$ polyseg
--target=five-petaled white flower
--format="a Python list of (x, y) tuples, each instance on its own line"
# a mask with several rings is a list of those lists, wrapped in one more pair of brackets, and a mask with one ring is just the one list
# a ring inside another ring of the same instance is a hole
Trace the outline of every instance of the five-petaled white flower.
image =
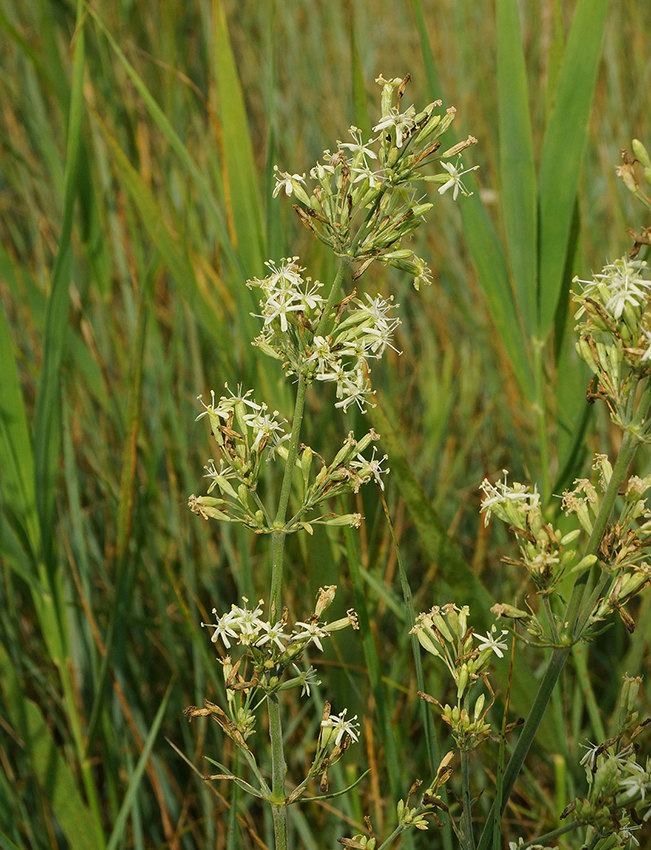
[(481, 651), (490, 648), (499, 658), (503, 658), (503, 652), (500, 650), (507, 650), (508, 646), (506, 642), (500, 641), (501, 637), (508, 633), (506, 630), (502, 630), (498, 638), (495, 637), (496, 626), (492, 625), (490, 633), (489, 631), (486, 636), (476, 635), (476, 639), (482, 644)]
[(345, 733), (349, 735), (354, 742), (358, 742), (359, 738), (359, 732), (360, 728), (359, 724), (354, 722), (357, 720), (357, 715), (353, 716), (349, 721), (345, 719), (347, 709), (343, 709), (339, 716), (335, 715), (331, 715), (321, 723), (322, 728), (333, 728), (337, 732), (335, 740), (335, 745), (339, 745)]
[(450, 174), (450, 178), (438, 190), (439, 194), (443, 194), (450, 188), (454, 187), (453, 192), (453, 200), (456, 200), (460, 191), (463, 195), (468, 196), (471, 194), (462, 183), (461, 178), (463, 175), (479, 168), (477, 165), (462, 171), (459, 170), (461, 159), (459, 156), (456, 166), (452, 163), (446, 162), (441, 163), (442, 167)]
[(275, 178), (277, 182), (272, 194), (275, 198), (283, 188), (287, 196), (291, 195), (305, 183), (305, 175), (295, 174), (279, 171), (278, 166), (274, 166)]

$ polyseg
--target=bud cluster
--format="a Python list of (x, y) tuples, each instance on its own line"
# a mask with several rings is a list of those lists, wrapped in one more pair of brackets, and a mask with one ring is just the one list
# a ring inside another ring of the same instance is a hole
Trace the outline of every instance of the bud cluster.
[(576, 529), (565, 535), (544, 520), (539, 494), (535, 488), (515, 482), (511, 486), (507, 482), (507, 474), (504, 470), (505, 479), (494, 484), (485, 478), (481, 485), (484, 496), (481, 507), (487, 525), (492, 513), (507, 524), (517, 537), (521, 559), (503, 558), (504, 562), (526, 567), (539, 593), (548, 595), (552, 593), (560, 578), (576, 557), (576, 551), (572, 545), (580, 535), (580, 529)]
[[(252, 664), (254, 683), (268, 693), (301, 685), (309, 694), (309, 684), (303, 676), (281, 686), (280, 677), (285, 669), (299, 660), (307, 648), (313, 644), (319, 651), (323, 651), (322, 641), (333, 633), (349, 626), (358, 629), (357, 618), (354, 611), (348, 610), (346, 617), (330, 622), (321, 622), (322, 614), (331, 604), (335, 597), (336, 585), (320, 588), (314, 612), (304, 621), (297, 621), (291, 630), (288, 629), (288, 610), (284, 609), (280, 620), (273, 624), (262, 619), (263, 601), (252, 609), (248, 609), (248, 600), (243, 596), (244, 606), (231, 605), (231, 610), (220, 616), (215, 608), (213, 613), (217, 622), (200, 624), (214, 630), (211, 639), (214, 644), (220, 640), (229, 651), (232, 644), (246, 648), (246, 656)], [(238, 670), (231, 666), (227, 676), (227, 692)]]
[[(651, 475), (643, 479), (632, 475), (627, 483), (620, 512), (616, 520), (607, 527), (600, 542), (597, 554), (593, 561), (598, 560), (600, 568), (610, 570), (611, 576), (603, 596), (597, 601), (589, 622), (596, 623), (616, 610), (630, 632), (634, 629), (634, 621), (622, 607), (651, 582), (651, 565), (646, 561), (651, 547), (651, 513), (643, 497), (651, 485)], [(612, 467), (606, 455), (597, 454), (593, 468), (600, 470), (598, 488), (585, 478), (574, 481), (574, 489), (563, 494), (562, 508), (569, 514), (574, 514), (585, 531), (590, 534), (601, 505), (602, 495), (605, 491), (612, 474)], [(592, 565), (585, 559), (574, 567), (573, 572), (578, 572)]]
[(576, 346), (578, 352), (588, 365), (596, 378), (596, 387), (589, 393), (589, 400), (600, 398), (606, 401), (613, 421), (623, 428), (633, 428), (641, 436), (645, 436), (649, 426), (644, 420), (648, 399), (637, 405), (637, 415), (632, 415), (628, 407), (628, 399), (634, 394), (639, 379), (648, 376), (651, 369), (651, 312), (648, 308), (651, 288), (651, 281), (642, 276), (647, 263), (628, 257), (624, 257), (607, 266), (590, 281), (574, 279), (584, 287), (575, 299), (580, 305), (575, 317), (581, 321), (577, 326), (580, 336)]
[[(259, 478), (264, 463), (274, 459), (277, 454), (285, 462), (289, 454), (285, 443), (288, 437), (276, 410), (271, 415), (265, 405), (254, 402), (251, 390), (243, 394), (238, 386), (238, 392), (215, 401), (215, 394), (211, 391), (211, 403), (207, 404), (200, 399), (205, 409), (197, 418), (208, 416), (212, 433), (221, 449), (219, 468), (213, 459), (208, 462), (205, 475), (211, 482), (206, 496), (189, 496), (189, 509), (206, 519), (211, 518), (229, 522), (238, 522), (259, 534), (270, 533), (275, 530), (269, 514), (257, 493)], [(358, 492), (360, 486), (373, 480), (383, 487), (381, 475), (388, 471), (380, 467), (387, 456), (376, 459), (374, 450), (370, 459), (362, 454), (380, 436), (372, 429), (358, 442), (349, 434), (342, 448), (330, 464), (324, 463), (315, 475), (312, 470), (315, 453), (309, 446), (302, 446), (295, 466), (300, 467), (303, 484), (303, 496), (299, 511), (285, 523), (284, 532), (294, 532), (302, 529), (312, 533), (312, 524), (360, 526), (360, 514), (339, 514), (329, 513), (308, 519), (307, 515), (328, 499), (351, 492)], [(216, 487), (220, 496), (210, 496)]]
[(389, 315), (392, 300), (366, 295), (364, 300), (356, 298), (354, 292), (337, 305), (330, 315), (324, 317), (325, 301), (318, 293), (323, 284), (302, 278), (303, 269), (297, 263), (298, 257), (282, 259), (278, 268), (269, 263), (272, 274), (261, 280), (255, 279), (247, 284), (262, 289), (263, 297), (260, 302), (264, 324), (262, 333), (254, 342), (263, 352), (281, 361), (286, 375), (301, 375), (309, 384), (315, 380), (333, 383), (336, 388), (336, 407), (345, 410), (355, 402), (363, 413), (372, 391), (368, 376), (370, 359), (381, 359), (387, 346), (393, 348), (393, 333), (401, 322), (397, 317)]
[[(645, 767), (637, 762), (638, 745), (633, 741), (647, 724), (637, 724), (637, 712), (632, 712), (641, 679), (625, 676), (620, 702), (624, 712), (618, 733), (600, 745), (589, 744), (580, 763), (585, 769), (588, 791), (587, 795), (572, 802), (561, 815), (561, 820), (571, 814), (581, 824), (587, 826), (584, 845), (608, 850), (627, 846), (630, 842), (637, 843), (635, 833), (651, 816), (651, 807), (646, 797), (651, 788), (651, 760), (647, 758)], [(623, 745), (624, 735), (628, 736), (628, 743)]]
[[(494, 652), (500, 659), (508, 645), (500, 639), (507, 633), (504, 629), (498, 636), (494, 625), (486, 636), (477, 635), (472, 627), (468, 627), (469, 607), (464, 606), (460, 608), (453, 604), (447, 604), (441, 607), (435, 605), (429, 612), (420, 614), (410, 633), (415, 634), (423, 648), (444, 662), (456, 685), (456, 702), (455, 706), (443, 705), (432, 697), (419, 691), (419, 696), (429, 702), (438, 706), (444, 721), (451, 727), (453, 735), (460, 749), (469, 750), (476, 748), (492, 731), (485, 719), (494, 699), (487, 673)], [(480, 693), (470, 710), (470, 692), (473, 686), (481, 677), (492, 701), (486, 706), (486, 693)]]
[[(642, 169), (644, 180), (648, 186), (651, 186), (651, 159), (647, 150), (643, 143), (637, 139), (632, 140), (633, 158), (623, 149), (622, 154), (623, 165), (616, 169), (616, 174), (637, 199), (641, 201), (646, 208), (651, 210), (651, 200), (642, 189), (636, 175), (635, 165), (639, 164)], [(636, 233), (630, 233), (635, 237), (638, 249), (641, 244), (650, 244), (648, 236), (648, 228), (645, 229), (640, 239)]]
[(444, 174), (422, 175), (422, 168), (442, 159), (450, 160), (477, 141), (472, 137), (442, 152), (439, 138), (452, 124), (456, 111), (452, 106), (443, 114), (437, 111), (441, 106), (441, 101), (434, 102), (418, 113), (413, 105), (402, 111), (401, 102), (410, 77), (389, 79), (379, 76), (376, 81), (382, 88), (381, 119), (372, 129), (377, 136), (366, 141), (357, 127), (350, 127), (351, 142), (338, 142), (336, 152), (325, 151), (323, 157), (309, 173), (314, 185), (308, 187), (304, 175), (282, 172), (276, 167), (276, 194), (282, 191), (299, 201), (294, 208), (305, 226), (338, 255), (362, 262), (355, 276), (359, 277), (374, 260), (401, 269), (414, 277), (414, 287), (431, 283), (431, 273), (424, 262), (409, 249), (402, 248), (401, 241), (419, 227), (432, 204), (418, 199), (412, 185), (416, 181), (437, 182), (441, 194), (452, 187), (455, 200), (459, 193), (468, 194), (461, 180), (466, 171), (461, 170), (460, 162), (443, 162)]

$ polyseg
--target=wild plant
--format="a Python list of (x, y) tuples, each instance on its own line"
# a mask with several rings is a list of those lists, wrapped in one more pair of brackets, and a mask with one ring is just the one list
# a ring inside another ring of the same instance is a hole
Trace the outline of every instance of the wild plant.
[[(338, 259), (337, 271), (329, 286), (311, 278), (297, 256), (267, 262), (268, 274), (247, 284), (259, 292), (261, 331), (252, 344), (275, 361), (297, 389), (290, 423), (247, 388), (200, 400), (220, 455), (205, 466), (208, 494), (190, 497), (189, 508), (201, 517), (240, 525), (270, 538), (271, 582), (268, 598), (213, 612), (212, 642), (220, 645), (226, 703), (187, 708), (188, 717), (211, 716), (236, 746), (250, 770), (248, 779), (209, 756), (221, 772), (210, 779), (226, 779), (272, 807), (276, 849), (288, 847), (287, 808), (302, 799), (323, 800), (351, 789), (329, 791), (328, 771), (360, 737), (360, 724), (342, 707), (325, 704), (312, 764), (303, 778), (286, 777), (281, 694), (296, 687), (306, 695), (319, 680), (306, 655), (339, 629), (359, 627), (355, 612), (330, 622), (325, 615), (338, 590), (334, 584), (322, 588), (311, 612), (290, 612), (283, 602), (284, 546), (289, 533), (314, 533), (314, 525), (360, 527), (362, 515), (342, 511), (343, 498), (371, 481), (383, 490), (386, 456), (377, 454), (378, 435), (372, 428), (358, 440), (351, 431), (331, 460), (300, 440), (307, 391), (333, 386), (335, 407), (345, 411), (354, 404), (362, 413), (372, 404), (371, 363), (382, 358), (400, 321), (392, 298), (358, 292), (357, 283), (373, 262), (395, 267), (411, 275), (415, 288), (432, 281), (428, 266), (403, 242), (418, 228), (433, 205), (416, 188), (421, 181), (438, 184), (439, 193), (466, 194), (460, 153), (477, 140), (471, 137), (442, 151), (440, 138), (453, 121), (455, 109), (440, 112), (441, 102), (401, 111), (408, 78), (379, 79), (382, 90), (381, 115), (368, 141), (356, 127), (350, 127), (351, 141), (339, 142), (306, 175), (275, 170), (275, 195), (290, 197), (301, 221)], [(501, 818), (572, 647), (597, 636), (606, 618), (616, 611), (630, 630), (634, 622), (623, 606), (651, 582), (651, 569), (645, 559), (651, 539), (651, 514), (644, 499), (651, 478), (626, 477), (638, 445), (649, 441), (651, 333), (647, 307), (651, 282), (644, 277), (645, 263), (628, 254), (589, 280), (577, 280), (578, 353), (593, 371), (588, 400), (605, 400), (612, 422), (623, 431), (622, 444), (614, 466), (603, 453), (595, 456), (598, 484), (580, 478), (562, 497), (566, 519), (557, 528), (535, 485), (484, 480), (482, 510), (487, 524), (493, 515), (507, 524), (517, 539), (521, 558), (506, 560), (526, 572), (537, 601), (524, 607), (502, 602), (490, 609), (507, 628), (495, 626), (484, 636), (474, 633), (468, 607), (448, 603), (418, 616), (411, 629), (424, 649), (444, 663), (454, 682), (456, 701), (452, 706), (419, 690), (450, 729), (456, 747), (431, 767), (433, 778), (421, 794), (418, 779), (397, 807), (397, 826), (378, 846), (387, 847), (408, 827), (424, 830), (444, 811), (462, 849), (487, 850), (503, 835)], [(634, 740), (643, 728), (634, 709), (640, 678), (625, 677), (618, 724), (611, 738), (589, 748), (583, 760), (589, 791), (562, 812), (571, 821), (539, 839), (543, 842), (583, 829), (584, 847), (624, 846), (647, 813), (645, 795), (651, 776), (637, 761)], [(507, 635), (550, 653), (545, 674), (526, 720), (509, 724), (505, 707), (500, 730), (493, 728), (488, 715), (497, 698), (488, 674), (493, 657), (504, 658)], [(472, 753), (491, 737), (500, 741), (500, 760), (504, 759), (507, 735), (522, 726), (506, 769), (499, 764), (495, 800), (476, 842), (470, 764)], [(248, 742), (260, 726), (263, 707), (267, 715), (271, 755), (271, 778), (264, 776), (259, 756)], [(260, 494), (259, 483), (273, 463), (283, 464), (282, 486), (274, 506)], [(443, 789), (454, 772), (455, 748), (462, 768), (459, 806), (449, 803)], [(370, 833), (341, 841), (348, 847), (375, 847), (380, 839)], [(439, 161), (444, 171), (428, 175), (425, 168)], [(307, 797), (311, 782), (319, 780), (319, 794)]]
[[(443, 150), (441, 138), (456, 116), (453, 106), (443, 112), (440, 100), (419, 111), (402, 105), (408, 77), (376, 80), (382, 87), (381, 114), (372, 139), (365, 140), (359, 128), (350, 127), (350, 141), (341, 142), (310, 170), (311, 183), (303, 175), (276, 170), (275, 194), (290, 197), (303, 224), (334, 253), (338, 262), (336, 275), (328, 286), (308, 276), (296, 256), (267, 263), (268, 276), (247, 283), (260, 293), (261, 332), (252, 344), (275, 361), (296, 387), (294, 411), (290, 423), (247, 388), (200, 400), (221, 456), (206, 465), (207, 495), (190, 497), (189, 507), (202, 518), (241, 524), (257, 535), (269, 535), (272, 570), (268, 599), (232, 605), (230, 611), (213, 611), (212, 640), (234, 655), (221, 657), (227, 703), (223, 707), (206, 700), (204, 708), (188, 707), (188, 717), (211, 716), (237, 746), (252, 775), (249, 782), (212, 758), (222, 772), (212, 778), (228, 779), (271, 806), (277, 850), (287, 847), (287, 808), (305, 795), (311, 782), (319, 777), (319, 794), (310, 799), (324, 799), (342, 791), (328, 792), (328, 770), (359, 737), (359, 725), (344, 707), (326, 703), (311, 769), (289, 789), (283, 745), (282, 693), (297, 687), (308, 696), (317, 674), (304, 658), (307, 649), (323, 650), (322, 642), (339, 629), (358, 626), (354, 610), (332, 623), (324, 615), (335, 597), (336, 585), (322, 588), (312, 611), (295, 613), (282, 604), (285, 542), (290, 533), (312, 533), (315, 525), (358, 527), (363, 519), (358, 513), (340, 513), (332, 503), (372, 482), (383, 489), (386, 455), (380, 456), (374, 444), (380, 437), (372, 428), (359, 439), (350, 431), (331, 460), (300, 441), (307, 389), (334, 388), (334, 406), (345, 411), (354, 404), (363, 412), (372, 401), (371, 364), (382, 357), (400, 321), (392, 298), (358, 292), (357, 283), (372, 263), (395, 267), (411, 276), (416, 289), (431, 282), (429, 266), (405, 244), (433, 206), (419, 187), (423, 183), (437, 183), (439, 193), (465, 194), (461, 153), (477, 141), (472, 137)], [(271, 754), (271, 781), (267, 780), (248, 741), (260, 725), (259, 711), (267, 711)], [(274, 462), (285, 465), (276, 505), (265, 504), (259, 493), (260, 479)], [(394, 838), (409, 826), (424, 828), (424, 819), (410, 808), (402, 802)], [(427, 169), (438, 162), (443, 170), (432, 175)]]

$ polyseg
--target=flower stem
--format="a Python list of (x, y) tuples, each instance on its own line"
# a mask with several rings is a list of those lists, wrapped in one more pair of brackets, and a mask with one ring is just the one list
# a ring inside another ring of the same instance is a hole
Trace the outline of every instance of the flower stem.
[(543, 370), (542, 351), (544, 342), (536, 338), (532, 339), (536, 401), (535, 406), (537, 421), (541, 471), (541, 483), (543, 507), (547, 506), (550, 496), (549, 465), (549, 460), (545, 408)]
[(463, 810), (462, 821), (462, 831), (464, 850), (474, 850), (475, 846), (472, 823), (472, 809), (470, 793), (470, 751), (462, 748), (461, 753), (462, 783), (462, 794), (463, 798), (462, 803)]
[[(272, 571), (269, 608), (271, 624), (278, 622), (282, 608), (282, 587), (287, 513), (291, 490), (293, 474), (297, 459), (307, 386), (304, 375), (299, 375), (292, 427), (278, 506), (271, 538)], [(284, 757), (282, 723), (278, 698), (276, 693), (267, 696), (272, 762), (272, 790), (270, 800), (274, 822), (275, 850), (287, 850), (287, 810), (285, 781), (286, 765)], [(350, 259), (342, 259), (340, 263), (315, 335), (322, 334), (331, 311), (339, 296), (341, 283)]]
[[(562, 644), (553, 649), (550, 660), (533, 703), (505, 772), (501, 810), (505, 808), (546, 709), (550, 698), (573, 645), (580, 637), (590, 615), (590, 611), (582, 611), (581, 606), (589, 571), (585, 571), (576, 581), (568, 604), (561, 635)], [(625, 479), (630, 464), (641, 441), (638, 436), (627, 430), (624, 435), (620, 451), (585, 550), (585, 555), (596, 554), (621, 485)], [(492, 818), (489, 814), (477, 850), (488, 850), (491, 843), (491, 830)]]

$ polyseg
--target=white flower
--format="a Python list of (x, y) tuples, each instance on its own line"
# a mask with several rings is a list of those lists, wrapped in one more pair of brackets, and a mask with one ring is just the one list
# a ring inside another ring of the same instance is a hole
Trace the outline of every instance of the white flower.
[(278, 166), (274, 165), (275, 178), (277, 182), (273, 192), (273, 197), (276, 197), (283, 188), (288, 197), (298, 190), (302, 188), (300, 184), (305, 184), (305, 175), (295, 174), (291, 174), (279, 171)]
[(329, 175), (333, 175), (335, 171), (335, 167), (331, 165), (317, 162), (310, 172), (310, 176), (314, 179), (322, 182), (327, 179)]
[[(230, 625), (229, 619), (229, 614), (225, 614), (221, 618), (217, 618), (217, 624), (201, 623), (201, 627), (211, 627), (215, 629), (211, 637), (211, 642), (215, 643), (221, 637), (226, 648), (230, 648), (230, 644), (229, 637), (236, 638), (237, 634)], [(213, 607), (212, 612), (217, 617), (217, 611)]]
[(495, 486), (487, 479), (482, 480), (481, 487), (485, 497), (482, 502), (480, 511), (485, 513), (485, 525), (487, 525), (493, 510), (502, 518), (499, 508), (505, 506), (509, 502), (525, 502), (521, 509), (527, 511), (538, 507), (540, 499), (536, 486), (532, 492), (529, 487), (516, 483), (511, 488), (507, 483), (507, 471), (503, 470), (505, 477), (503, 482), (497, 482)]
[(294, 630), (292, 634), (292, 642), (297, 642), (306, 640), (315, 644), (320, 651), (324, 651), (321, 642), (321, 638), (330, 636), (328, 632), (317, 624), (313, 623), (297, 622), (294, 626), (300, 627), (301, 631)]
[(270, 623), (262, 621), (262, 628), (265, 633), (255, 642), (255, 646), (258, 647), (262, 646), (270, 641), (276, 644), (276, 645), (281, 651), (285, 651), (285, 646), (282, 642), (283, 640), (288, 641), (290, 636), (282, 631), (282, 623), (278, 622), (272, 627)]
[[(288, 438), (281, 423), (274, 418), (279, 412), (274, 410), (273, 414), (266, 413), (266, 406), (261, 410), (263, 411), (245, 415), (244, 420), (254, 433), (254, 440), (251, 451), (255, 451), (265, 437), (267, 443), (271, 441), (272, 445), (277, 446), (279, 443)], [(279, 434), (284, 435), (279, 438)]]
[(353, 402), (356, 403), (360, 411), (364, 412), (365, 406), (368, 402), (366, 396), (374, 394), (370, 384), (364, 373), (362, 360), (354, 371), (343, 373), (343, 380), (338, 383), (337, 390), (337, 396), (341, 399), (335, 403), (335, 408), (342, 408), (345, 412)]
[(641, 800), (645, 800), (646, 791), (649, 786), (649, 778), (644, 771), (641, 774), (633, 775), (626, 778), (620, 781), (620, 787), (626, 791), (626, 796), (633, 798), (639, 796)]
[(460, 178), (465, 174), (475, 170), (480, 167), (478, 165), (463, 171), (459, 171), (461, 157), (459, 157), (456, 166), (448, 162), (442, 162), (441, 165), (450, 174), (450, 178), (438, 190), (439, 194), (444, 194), (449, 188), (454, 187), (453, 192), (453, 200), (456, 200), (460, 190), (463, 195), (468, 196), (473, 193), (468, 192)]
[[(239, 633), (239, 643), (246, 645), (252, 644), (267, 624), (259, 618), (262, 612), (263, 600), (259, 600), (259, 602), (255, 609), (251, 610), (247, 607), (241, 608), (232, 604), (231, 610), (222, 620), (227, 618), (227, 625), (230, 630)], [(245, 597), (242, 597), (246, 607), (249, 600)]]
[(292, 664), (298, 674), (297, 678), (302, 680), (302, 685), (301, 696), (305, 695), (310, 696), (311, 693), (310, 686), (320, 684), (320, 682), (317, 678), (317, 674), (315, 668), (311, 667), (306, 671), (301, 671), (296, 664)]
[(402, 115), (396, 107), (391, 107), (390, 113), (382, 118), (382, 119), (377, 125), (373, 127), (373, 132), (379, 132), (391, 128), (395, 128), (396, 138), (396, 145), (398, 148), (402, 147), (403, 141), (403, 135), (414, 127), (415, 110), (412, 104)]
[(374, 189), (379, 187), (383, 181), (384, 175), (383, 170), (373, 171), (367, 166), (362, 167), (354, 167), (350, 170), (357, 176), (353, 180), (354, 184), (366, 179), (369, 181), (369, 187)]
[(353, 716), (349, 721), (345, 719), (347, 709), (343, 709), (339, 716), (335, 715), (331, 715), (320, 723), (322, 728), (333, 728), (337, 732), (335, 740), (335, 745), (339, 745), (345, 733), (349, 735), (354, 742), (358, 742), (360, 728), (359, 723), (354, 723), (357, 719), (357, 715)]
[(646, 338), (646, 340), (649, 344), (649, 346), (640, 359), (640, 362), (645, 362), (651, 359), (651, 332), (647, 331), (645, 328), (641, 328), (642, 333)]
[(508, 646), (506, 642), (498, 640), (509, 632), (502, 630), (499, 638), (495, 637), (496, 626), (492, 625), (490, 633), (489, 631), (486, 636), (475, 635), (476, 639), (482, 644), (481, 651), (490, 648), (499, 658), (503, 658), (503, 652), (500, 650), (507, 650)]
[(360, 454), (357, 455), (358, 460), (351, 461), (350, 467), (358, 469), (361, 478), (369, 481), (372, 476), (383, 491), (384, 489), (384, 483), (380, 476), (382, 474), (386, 474), (390, 470), (383, 470), (380, 465), (389, 458), (386, 454), (380, 459), (375, 460), (376, 447), (373, 447), (373, 453), (371, 459), (366, 459)]
[(235, 476), (236, 472), (229, 467), (225, 467), (222, 459), (220, 462), (220, 468), (217, 470), (213, 459), (209, 459), (208, 463), (204, 468), (206, 471), (205, 477), (212, 479), (207, 492), (209, 495), (217, 484)]
[(353, 143), (346, 143), (338, 142), (338, 147), (348, 149), (358, 156), (361, 154), (361, 158), (365, 159), (366, 156), (372, 159), (377, 159), (377, 155), (369, 146), (377, 141), (377, 139), (371, 139), (364, 145), (362, 138), (362, 131), (352, 125), (348, 130), (354, 141)]

